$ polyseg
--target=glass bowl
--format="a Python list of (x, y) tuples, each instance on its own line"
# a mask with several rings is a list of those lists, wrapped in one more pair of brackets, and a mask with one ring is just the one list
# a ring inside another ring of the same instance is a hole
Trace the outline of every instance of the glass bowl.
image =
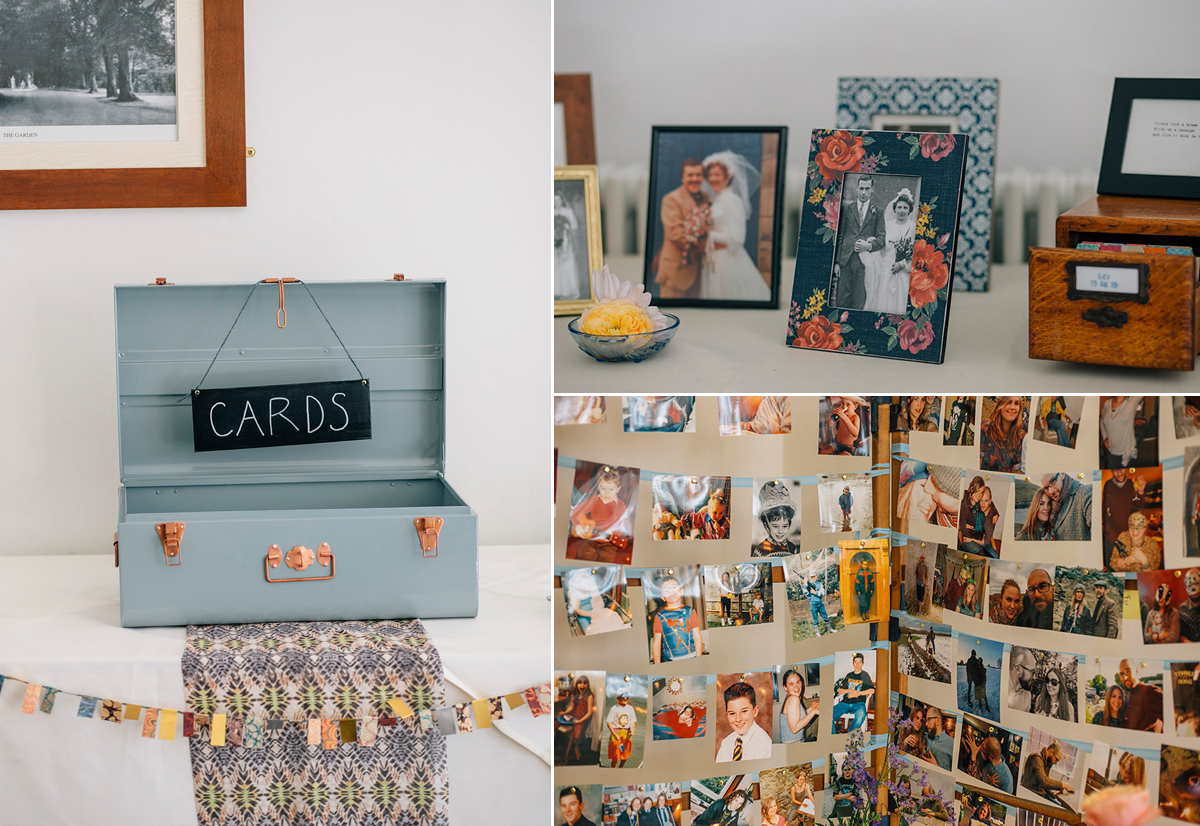
[(664, 349), (671, 340), (679, 328), (680, 318), (669, 313), (662, 313), (670, 322), (665, 328), (651, 332), (626, 335), (595, 335), (582, 332), (579, 328), (580, 317), (572, 319), (568, 324), (568, 329), (581, 350), (598, 361), (611, 362), (631, 361), (640, 362)]

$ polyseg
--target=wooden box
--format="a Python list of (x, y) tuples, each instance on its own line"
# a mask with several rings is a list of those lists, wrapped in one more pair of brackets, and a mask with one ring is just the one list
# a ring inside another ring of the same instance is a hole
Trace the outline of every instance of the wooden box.
[(1029, 352), (1031, 358), (1176, 370), (1193, 370), (1200, 347), (1200, 292), (1197, 287), (1199, 257), (1193, 255), (1076, 250), (1078, 243), (1089, 242), (1189, 247), (1200, 253), (1200, 202), (1170, 199), (1098, 196), (1061, 215), (1056, 222), (1056, 248), (1030, 248), (1029, 269)]

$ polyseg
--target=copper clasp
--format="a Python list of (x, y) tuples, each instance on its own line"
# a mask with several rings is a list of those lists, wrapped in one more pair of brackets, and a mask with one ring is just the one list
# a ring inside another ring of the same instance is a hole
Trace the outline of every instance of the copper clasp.
[(438, 537), (440, 530), (444, 523), (443, 519), (439, 517), (424, 517), (413, 519), (424, 558), (432, 558), (438, 556)]
[(264, 283), (277, 283), (279, 291), (279, 301), (276, 318), (277, 322), (277, 327), (281, 329), (286, 327), (287, 323), (287, 315), (285, 307), (284, 288), (284, 283), (294, 283), (298, 280), (294, 278), (282, 278), (280, 279), (264, 279)]
[(168, 522), (166, 523), (159, 523), (155, 526), (161, 542), (167, 566), (176, 566), (181, 564), (180, 548), (181, 540), (186, 524), (182, 522)]
[[(265, 575), (268, 582), (291, 582), (325, 580), (332, 579), (335, 574), (335, 558), (328, 543), (322, 542), (315, 551), (303, 546), (296, 546), (284, 555), (279, 545), (272, 543), (264, 560)], [(330, 573), (325, 576), (314, 576), (285, 579), (271, 579), (270, 569), (278, 567), (281, 561), (294, 570), (304, 570), (315, 563), (330, 569)]]

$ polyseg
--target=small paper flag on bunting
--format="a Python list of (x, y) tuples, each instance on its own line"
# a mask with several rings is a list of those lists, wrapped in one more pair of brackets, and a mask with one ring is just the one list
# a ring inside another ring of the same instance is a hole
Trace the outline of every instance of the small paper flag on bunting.
[(397, 717), (383, 717), (379, 719), (379, 725), (382, 727), (392, 727), (396, 726), (397, 722)]
[(239, 715), (229, 715), (227, 719), (227, 729), (226, 740), (228, 745), (233, 746), (239, 746), (243, 745), (243, 737), (245, 729), (246, 718)]
[(22, 707), (22, 712), (28, 714), (32, 714), (36, 711), (40, 698), (42, 686), (31, 682), (27, 687)]
[(339, 725), (341, 737), (341, 741), (343, 744), (356, 742), (357, 738), (357, 724), (355, 719), (351, 718), (347, 718), (339, 720)]
[(46, 686), (43, 690), (40, 702), (40, 711), (48, 714), (51, 713), (58, 693), (58, 689)]
[(475, 700), (471, 703), (473, 710), (475, 724), (478, 728), (491, 727), (491, 717), (489, 700), (485, 698)]
[(427, 731), (431, 730), (434, 726), (434, 719), (432, 710), (425, 709), (418, 712), (417, 714), (422, 730)]
[(147, 708), (143, 719), (143, 723), (141, 735), (144, 738), (155, 738), (157, 734), (157, 729), (159, 714), (159, 710), (154, 708)]
[(281, 718), (268, 718), (266, 721), (266, 731), (275, 731), (282, 730), (285, 721)]
[(189, 739), (194, 736), (195, 730), (195, 714), (192, 712), (182, 712), (182, 736)]
[(508, 706), (509, 710), (514, 710), (524, 705), (525, 705), (525, 699), (522, 693), (511, 693), (503, 696)]
[(444, 707), (433, 710), (434, 719), (441, 734), (448, 736), (458, 733), (458, 727), (456, 719), (456, 707)]
[(393, 710), (398, 718), (406, 718), (412, 716), (414, 712), (401, 697), (397, 697), (387, 702)]
[(174, 740), (176, 735), (177, 723), (179, 711), (171, 709), (162, 709), (160, 716), (159, 733), (160, 739), (167, 740)]
[(491, 720), (500, 720), (504, 719), (503, 702), (502, 696), (488, 698), (488, 703)]
[(321, 718), (321, 733), (322, 747), (328, 750), (338, 748), (339, 726), (339, 720), (335, 718)]
[(309, 719), (307, 722), (307, 746), (319, 746), (322, 744), (321, 733), (321, 719)]
[(98, 698), (93, 697), (83, 696), (81, 698), (77, 716), (87, 718), (92, 718), (97, 710)]
[(129, 720), (137, 721), (141, 715), (142, 707), (138, 705), (130, 704), (125, 704), (124, 719)]
[(551, 692), (549, 683), (525, 689), (524, 693), (526, 701), (534, 717), (552, 713), (552, 707), (550, 701)]
[(371, 747), (375, 744), (378, 732), (379, 723), (379, 719), (374, 717), (367, 717), (359, 721), (358, 732), (358, 742), (361, 747)]
[(214, 746), (224, 746), (226, 742), (226, 715), (213, 713), (212, 719), (210, 743)]
[(250, 717), (246, 719), (243, 744), (246, 748), (255, 749), (260, 749), (265, 746), (264, 719), (259, 717)]
[(106, 699), (102, 701), (101, 714), (101, 720), (110, 722), (120, 723), (123, 717), (124, 707), (120, 701)]

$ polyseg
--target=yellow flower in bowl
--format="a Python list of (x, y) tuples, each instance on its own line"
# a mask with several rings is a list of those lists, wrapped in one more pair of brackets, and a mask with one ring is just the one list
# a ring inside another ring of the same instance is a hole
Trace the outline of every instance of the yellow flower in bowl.
[(650, 332), (654, 329), (650, 316), (645, 309), (631, 301), (618, 300), (596, 305), (584, 313), (578, 325), (583, 332), (594, 335), (625, 335)]

